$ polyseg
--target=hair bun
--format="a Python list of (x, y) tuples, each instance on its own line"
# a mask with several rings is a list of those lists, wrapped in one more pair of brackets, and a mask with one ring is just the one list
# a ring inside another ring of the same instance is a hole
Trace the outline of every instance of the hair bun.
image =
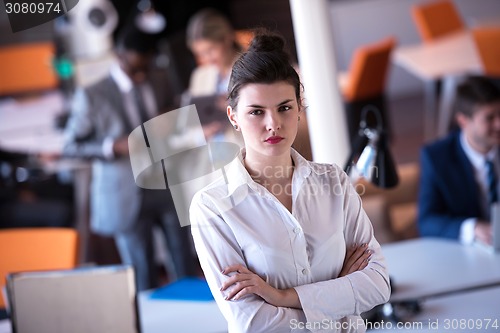
[(255, 36), (252, 41), (248, 49), (248, 52), (277, 52), (275, 51), (286, 53), (284, 49), (285, 45), (285, 40), (279, 35), (266, 30), (260, 29), (255, 32)]

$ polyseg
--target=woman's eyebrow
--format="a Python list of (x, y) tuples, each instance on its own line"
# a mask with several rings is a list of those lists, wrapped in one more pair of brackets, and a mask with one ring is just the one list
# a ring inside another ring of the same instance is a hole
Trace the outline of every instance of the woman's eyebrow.
[[(258, 108), (266, 108), (263, 106), (255, 104), (250, 104), (252, 105), (247, 105), (247, 107)], [(283, 105), (292, 101), (292, 99), (288, 99), (283, 101), (276, 105), (279, 106)]]
[(288, 103), (292, 101), (292, 99), (288, 99), (286, 100), (285, 100), (278, 104), (277, 106), (280, 106), (284, 104)]

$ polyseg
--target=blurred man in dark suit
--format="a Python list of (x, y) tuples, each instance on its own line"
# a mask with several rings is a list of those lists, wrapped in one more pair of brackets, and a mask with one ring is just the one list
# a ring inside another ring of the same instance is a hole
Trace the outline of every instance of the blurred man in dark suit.
[(147, 76), (153, 53), (153, 36), (145, 34), (135, 28), (127, 27), (124, 33), (118, 36), (116, 48), (118, 63), (112, 67), (109, 76), (89, 87), (79, 90), (75, 95), (72, 112), (66, 129), (67, 139), (64, 151), (65, 156), (76, 156), (92, 159), (91, 216), (91, 228), (97, 234), (114, 237), (122, 261), (135, 266), (138, 289), (142, 290), (154, 287), (158, 284), (154, 258), (152, 231), (154, 224), (158, 221), (164, 231), (169, 251), (173, 260), (176, 277), (192, 274), (193, 263), (187, 228), (180, 227), (169, 191), (154, 191), (141, 189), (135, 184), (129, 157), (128, 144), (128, 135), (133, 129), (159, 114), (165, 105), (162, 99), (166, 94), (160, 90), (156, 91), (148, 81)]
[(468, 78), (458, 87), (455, 108), (455, 119), (460, 129), (442, 139), (423, 148), (421, 155), (421, 177), (419, 199), (419, 213), (418, 222), (421, 236), (435, 236), (456, 239), (466, 244), (478, 241), (487, 244), (492, 244), (492, 229), (490, 223), (490, 205), (498, 200), (498, 175), (500, 175), (500, 158), (499, 154), (500, 134), (500, 90), (487, 78), (474, 76)]

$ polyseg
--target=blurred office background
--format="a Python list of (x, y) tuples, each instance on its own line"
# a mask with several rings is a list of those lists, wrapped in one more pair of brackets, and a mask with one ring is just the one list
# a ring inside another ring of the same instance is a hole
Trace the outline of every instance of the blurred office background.
[[(23, 226), (22, 221), (32, 221), (34, 225), (56, 225), (73, 227), (88, 233), (88, 189), (83, 186), (90, 178), (77, 163), (60, 164), (51, 162), (47, 165), (37, 159), (40, 148), (48, 153), (57, 151), (72, 88), (93, 83), (105, 75), (113, 59), (111, 47), (114, 34), (139, 11), (137, 1), (80, 0), (79, 4), (65, 17), (13, 34), (5, 11), (0, 11), (0, 58), (13, 48), (25, 46), (22, 56), (0, 62), (0, 117), (1, 206), (4, 227)], [(381, 243), (417, 237), (416, 222), (416, 202), (418, 187), (418, 168), (419, 148), (430, 139), (424, 136), (425, 85), (423, 81), (391, 60), (388, 66), (385, 91), (387, 117), (391, 130), (390, 148), (400, 173), (401, 182), (398, 188), (386, 191), (370, 188), (365, 196), (365, 207), (374, 221)], [(293, 57), (297, 60), (297, 52), (289, 0), (263, 1), (228, 0), (222, 1), (200, 1), (153, 1), (154, 8), (166, 18), (166, 27), (158, 35), (160, 53), (156, 64), (165, 77), (165, 93), (171, 98), (172, 106), (178, 105), (180, 95), (187, 87), (190, 73), (197, 64), (185, 44), (185, 29), (189, 17), (203, 7), (214, 7), (226, 14), (236, 29), (250, 29), (261, 25), (278, 31), (286, 38)], [(391, 37), (396, 40), (396, 47), (422, 43), (411, 14), (411, 7), (422, 0), (330, 0), (328, 4), (338, 73), (348, 71), (355, 52), (360, 47)], [(496, 20), (500, 12), (500, 2), (496, 0), (455, 0), (454, 3), (467, 26), (472, 27), (482, 22)], [(89, 241), (91, 234), (87, 240), (89, 247), (80, 259), (84, 262), (110, 263), (117, 260), (116, 253), (111, 253), (108, 245), (101, 245), (99, 240)], [(304, 128), (299, 135), (304, 155), (312, 158), (308, 129)], [(16, 83), (6, 79), (6, 72), (17, 77)], [(56, 136), (47, 133), (48, 127), (53, 127)], [(36, 120), (27, 115), (47, 115)], [(23, 116), (17, 110), (29, 110)], [(27, 71), (26, 64), (34, 66)], [(323, 45), (318, 40), (317, 49)]]
[[(13, 33), (6, 12), (0, 10), (0, 229), (55, 226), (76, 229), (79, 235), (77, 264), (114, 264), (120, 261), (112, 239), (93, 235), (89, 227), (89, 205), (90, 169), (87, 161), (58, 159), (57, 155), (62, 149), (63, 131), (74, 89), (92, 84), (105, 76), (115, 59), (112, 50), (113, 40), (121, 27), (130, 23), (148, 0), (80, 0), (78, 5), (65, 16), (33, 28)], [(410, 244), (406, 251), (415, 251), (401, 259), (398, 241), (418, 238), (417, 221), (417, 200), (419, 177), (419, 152), (422, 145), (443, 135), (435, 129), (437, 115), (428, 111), (437, 110), (437, 99), (430, 108), (429, 96), (442, 89), (440, 77), (426, 78), (395, 57), (395, 53), (424, 45), (412, 15), (412, 6), (432, 0), (328, 0), (327, 4), (330, 30), (326, 35), (333, 40), (336, 73), (321, 73), (325, 75), (337, 75), (339, 91), (331, 92), (342, 97), (341, 107), (346, 114), (360, 106), (359, 100), (346, 83), (358, 60), (376, 50), (386, 50), (389, 57), (385, 64), (376, 64), (385, 71), (373, 71), (362, 79), (362, 84), (380, 81), (374, 103), (379, 103), (390, 138), (389, 145), (399, 176), (399, 184), (393, 189), (379, 189), (364, 180), (363, 206), (373, 223), (376, 236), (395, 265), (391, 269), (401, 280), (405, 280), (405, 273), (412, 275), (425, 274), (419, 281), (432, 289), (433, 284), (424, 279), (429, 276), (425, 269), (408, 265), (409, 258), (420, 253), (426, 266), (430, 261), (424, 248), (434, 249), (432, 243)], [(166, 19), (166, 26), (157, 35), (159, 53), (156, 57), (154, 76), (160, 82), (173, 109), (179, 106), (181, 94), (187, 89), (190, 75), (197, 63), (186, 45), (185, 36), (188, 19), (197, 11), (206, 7), (216, 8), (227, 15), (236, 30), (244, 30), (262, 26), (278, 31), (284, 36), (293, 57), (301, 68), (291, 7), (292, 0), (205, 0), (152, 1), (154, 8)], [(500, 25), (500, 0), (452, 0), (466, 28), (472, 28), (484, 24)], [(307, 126), (308, 112), (302, 121), (295, 147), (306, 157), (314, 159), (311, 134), (315, 129)], [(472, 300), (468, 299), (451, 300), (443, 306), (437, 301), (425, 320), (445, 309), (449, 309), (449, 314), (458, 316), (461, 311), (457, 307)], [(437, 262), (434, 267), (444, 269), (447, 254), (461, 267), (462, 247), (450, 252), (432, 253), (438, 260), (441, 254), (445, 263)], [(436, 278), (444, 284), (454, 275), (480, 276), (484, 273), (474, 267), (470, 271), (438, 274)], [(471, 312), (485, 307), (481, 298), (466, 309), (471, 313), (462, 313), (462, 318), (482, 317)], [(161, 239), (156, 237), (158, 263), (163, 262), (166, 249)], [(338, 130), (338, 126), (350, 126), (355, 132), (360, 119), (354, 118), (344, 124), (332, 124), (332, 131)], [(142, 315), (146, 323), (154, 321), (147, 315), (156, 311), (142, 306)], [(162, 309), (157, 313), (162, 332), (166, 315), (171, 313)], [(483, 262), (483, 253), (474, 252), (474, 258), (465, 263)], [(349, 142), (333, 141), (328, 143), (333, 151)], [(320, 50), (325, 46), (316, 36), (307, 36), (316, 41), (315, 49)], [(158, 267), (165, 283), (169, 281), (165, 268)], [(462, 55), (452, 53), (450, 63)], [(220, 314), (213, 303), (214, 318)], [(218, 324), (225, 326), (224, 318), (218, 318)], [(4, 286), (4, 276), (0, 276), (0, 286)], [(491, 309), (499, 308), (493, 299)], [(0, 319), (3, 305), (0, 301)]]

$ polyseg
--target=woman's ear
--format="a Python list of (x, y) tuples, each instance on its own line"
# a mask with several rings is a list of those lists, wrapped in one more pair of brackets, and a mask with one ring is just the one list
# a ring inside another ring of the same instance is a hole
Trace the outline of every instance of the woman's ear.
[(300, 105), (299, 103), (299, 114), (306, 110), (305, 98), (302, 97), (299, 101)]
[(227, 116), (232, 125), (238, 125), (236, 117), (236, 113), (231, 106), (227, 106)]

